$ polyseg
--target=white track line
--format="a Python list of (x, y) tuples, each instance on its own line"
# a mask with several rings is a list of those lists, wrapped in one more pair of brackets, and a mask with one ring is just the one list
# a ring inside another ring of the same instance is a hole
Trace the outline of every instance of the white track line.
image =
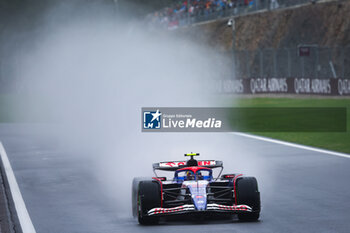
[(23, 233), (36, 233), (36, 231), (33, 225), (30, 217), (26, 207), (14, 174), (12, 168), (5, 150), (2, 143), (0, 141), (0, 154), (3, 165), (9, 185), (11, 194), (13, 199), (20, 225)]
[(350, 158), (350, 154), (342, 153), (328, 150), (316, 148), (314, 147), (297, 144), (283, 141), (278, 140), (260, 136), (250, 135), (252, 134), (241, 133), (235, 132), (233, 134), (245, 137), (252, 138), (258, 140), (274, 143), (297, 148), (322, 153), (331, 155), (346, 158)]

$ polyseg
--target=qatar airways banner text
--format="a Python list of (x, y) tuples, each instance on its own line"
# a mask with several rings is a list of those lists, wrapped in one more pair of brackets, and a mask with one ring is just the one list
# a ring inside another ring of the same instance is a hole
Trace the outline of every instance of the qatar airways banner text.
[(331, 78), (327, 79), (309, 78), (241, 78), (243, 79), (225, 80), (220, 80), (216, 86), (216, 88), (219, 93), (236, 94), (267, 94), (271, 93), (276, 94), (294, 94), (301, 95), (303, 94), (312, 95), (346, 96), (350, 94), (350, 79), (341, 79)]

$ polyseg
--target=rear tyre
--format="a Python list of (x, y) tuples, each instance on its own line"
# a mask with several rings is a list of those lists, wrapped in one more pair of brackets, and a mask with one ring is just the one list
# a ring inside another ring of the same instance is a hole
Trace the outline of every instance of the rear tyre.
[(161, 205), (161, 197), (160, 186), (158, 182), (156, 181), (140, 181), (139, 183), (138, 194), (137, 206), (138, 212), (137, 210), (138, 220), (139, 224), (144, 225), (153, 225), (158, 223), (159, 221), (159, 217), (153, 216), (149, 216), (147, 215), (148, 211), (156, 207), (160, 207)]
[(261, 206), (260, 199), (260, 194), (258, 190), (258, 186), (257, 181), (255, 177), (241, 177), (243, 178), (238, 178), (236, 182), (236, 192), (237, 204), (243, 204), (252, 207), (253, 211), (254, 212), (244, 213), (239, 213), (238, 215), (238, 219), (242, 221), (255, 221), (259, 219), (260, 215)]

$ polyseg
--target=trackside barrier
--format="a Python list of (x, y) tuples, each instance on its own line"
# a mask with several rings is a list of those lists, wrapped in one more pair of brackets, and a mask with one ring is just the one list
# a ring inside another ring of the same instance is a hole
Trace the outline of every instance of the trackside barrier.
[(315, 78), (239, 78), (237, 79), (217, 80), (214, 91), (224, 94), (281, 94), (314, 95), (337, 96), (350, 96), (350, 79), (328, 78), (321, 78), (323, 79)]

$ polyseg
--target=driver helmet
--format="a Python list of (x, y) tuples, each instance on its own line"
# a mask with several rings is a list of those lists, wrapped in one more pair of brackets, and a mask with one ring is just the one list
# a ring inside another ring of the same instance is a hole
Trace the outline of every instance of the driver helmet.
[(186, 176), (187, 180), (194, 180), (195, 177), (194, 176), (193, 172), (189, 171), (187, 171)]

